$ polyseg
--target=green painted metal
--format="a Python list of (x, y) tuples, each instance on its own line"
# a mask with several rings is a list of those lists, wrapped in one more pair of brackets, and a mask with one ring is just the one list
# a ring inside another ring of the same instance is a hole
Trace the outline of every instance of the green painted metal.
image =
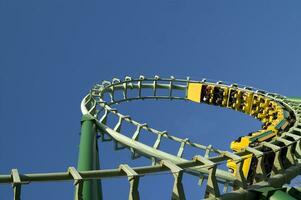
[(288, 97), (288, 99), (293, 101), (297, 101), (301, 102), (301, 97)]
[[(78, 166), (78, 170), (82, 171), (95, 170), (99, 167), (98, 161), (99, 163), (99, 159), (97, 159), (98, 155), (97, 147), (96, 142), (96, 131), (95, 127), (94, 118), (87, 114), (82, 117), (81, 124), (81, 133), (79, 151)], [(89, 181), (84, 181), (83, 185), (82, 194), (82, 199), (85, 200), (97, 200), (102, 199), (101, 189), (99, 183), (97, 183), (101, 181), (93, 180), (87, 180)]]
[(267, 131), (261, 135), (253, 137), (251, 139), (252, 142), (264, 137), (272, 133), (272, 132), (273, 131), (269, 130)]
[(296, 200), (295, 198), (286, 193), (281, 190), (276, 190), (278, 191), (275, 191), (273, 195), (269, 197), (269, 200)]
[(295, 200), (299, 199), (300, 192), (294, 188), (292, 188), (288, 189), (284, 187), (282, 188), (277, 188), (271, 187), (267, 186), (269, 187), (263, 187), (258, 189), (252, 190), (255, 191), (257, 195), (257, 199), (262, 200)]
[[(100, 165), (99, 154), (99, 149), (97, 140), (95, 141), (96, 143), (96, 150), (94, 155), (95, 157), (96, 164), (95, 169), (98, 170), (100, 169)], [(98, 179), (97, 182), (98, 187), (97, 192), (97, 196), (101, 198), (98, 199), (102, 199), (102, 184), (100, 179)]]

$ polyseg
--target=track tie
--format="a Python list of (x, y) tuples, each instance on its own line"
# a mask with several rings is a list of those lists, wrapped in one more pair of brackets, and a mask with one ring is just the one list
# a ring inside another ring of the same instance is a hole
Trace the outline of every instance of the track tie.
[(224, 151), (220, 153), (222, 155), (233, 160), (236, 164), (236, 175), (235, 173), (236, 182), (234, 184), (233, 189), (235, 190), (241, 188), (245, 189), (247, 188), (247, 184), (246, 179), (244, 175), (242, 170), (243, 164), (243, 158), (237, 155), (227, 151)]
[[(216, 174), (217, 164), (204, 157), (198, 155), (193, 158), (194, 162), (198, 162), (202, 164), (201, 166), (206, 166), (206, 169), (207, 167), (209, 173), (208, 175), (206, 188), (205, 193), (205, 198), (215, 198), (220, 196), (220, 193), (216, 177)], [(201, 177), (199, 181), (199, 184), (202, 184), (204, 177)]]
[(161, 165), (166, 167), (170, 169), (174, 178), (174, 183), (173, 188), (172, 195), (171, 199), (174, 200), (184, 200), (186, 199), (183, 186), (182, 184), (183, 170), (183, 169), (178, 166), (170, 161), (168, 160), (162, 160), (161, 163)]
[(138, 189), (139, 183), (139, 178), (140, 178), (137, 172), (135, 171), (130, 167), (126, 164), (123, 164), (119, 166), (119, 170), (124, 172), (128, 176), (128, 180), (130, 185), (129, 198), (129, 200), (139, 200), (140, 198)]
[(257, 165), (255, 171), (255, 178), (254, 176), (255, 182), (257, 182), (263, 181), (267, 180), (267, 175), (265, 171), (264, 156), (264, 152), (263, 152), (251, 147), (248, 147), (244, 150), (247, 152), (251, 153), (256, 157), (257, 161)]
[(287, 147), (287, 149), (286, 158), (290, 165), (290, 166), (296, 164), (297, 162), (297, 161), (293, 155), (293, 148), (292, 150), (293, 146), (293, 142), (280, 137), (275, 140), (281, 142)]
[(266, 142), (262, 142), (262, 145), (271, 149), (272, 149), (272, 150), (275, 154), (275, 156), (272, 169), (271, 175), (276, 175), (277, 173), (281, 173), (284, 169), (281, 159), (280, 154), (281, 147), (278, 146), (274, 144)]

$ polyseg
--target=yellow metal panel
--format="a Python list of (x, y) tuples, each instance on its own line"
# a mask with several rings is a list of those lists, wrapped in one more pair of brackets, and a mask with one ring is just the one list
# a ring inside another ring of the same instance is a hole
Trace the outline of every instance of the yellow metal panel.
[(248, 136), (244, 136), (244, 138), (243, 136), (239, 142), (236, 141), (232, 141), (230, 147), (232, 150), (236, 151), (240, 151), (240, 150), (249, 146), (250, 142), (249, 138), (251, 137)]
[[(252, 159), (252, 154), (249, 154), (241, 157), (244, 158), (244, 161), (242, 170), (245, 177), (248, 177), (249, 172)], [(237, 168), (235, 161), (231, 160), (228, 160), (227, 162), (227, 166), (228, 168), (233, 170), (233, 174), (236, 174)]]
[(246, 96), (245, 103), (246, 104), (244, 108), (243, 109), (244, 112), (248, 114), (250, 114), (252, 106), (253, 98), (253, 93), (249, 92), (246, 92)]
[[(234, 109), (235, 109), (236, 102), (237, 100), (237, 96), (238, 90), (236, 87), (235, 89), (231, 88), (229, 90), (228, 96), (227, 107)], [(233, 100), (234, 98), (233, 102), (234, 100), (233, 104), (230, 103), (230, 99), (233, 94)]]
[(189, 83), (188, 86), (188, 90), (187, 99), (188, 99), (195, 102), (200, 102), (201, 98), (200, 100), (202, 85), (203, 84), (197, 83)]
[(228, 99), (228, 95), (229, 89), (225, 87), (223, 87), (224, 91), (223, 96), (222, 106), (226, 107), (227, 105)]
[(249, 172), (252, 159), (252, 154), (248, 154), (248, 155), (242, 157), (245, 158), (243, 165), (243, 170), (242, 168), (245, 177), (246, 177), (247, 179), (248, 175)]
[(241, 110), (239, 109), (241, 102), (241, 98), (242, 92), (239, 90), (237, 90), (237, 92), (235, 96), (236, 97), (235, 108), (237, 110)]

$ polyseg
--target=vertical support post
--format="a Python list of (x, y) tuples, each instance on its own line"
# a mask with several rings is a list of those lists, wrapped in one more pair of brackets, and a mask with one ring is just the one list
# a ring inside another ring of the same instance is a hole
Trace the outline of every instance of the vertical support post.
[(235, 162), (236, 164), (236, 172), (235, 177), (236, 179), (233, 186), (233, 190), (237, 190), (241, 188), (244, 189), (248, 188), (247, 187), (247, 181), (244, 175), (243, 170), (242, 171), (244, 159), (241, 157), (237, 155), (230, 152), (224, 151), (223, 153), (225, 157), (229, 158)]
[(294, 133), (287, 132), (289, 133), (285, 133), (285, 137), (286, 136), (293, 138), (296, 142), (295, 150), (297, 154), (294, 155), (295, 159), (301, 158), (301, 143), (300, 145), (301, 136), (293, 134)]
[[(296, 164), (294, 163), (298, 163), (297, 162), (294, 156), (292, 155), (294, 155), (293, 152), (292, 143), (294, 143), (290, 141), (283, 138), (279, 138), (281, 137), (277, 138), (277, 141), (279, 141), (283, 143), (287, 146), (287, 151), (286, 156), (287, 162), (288, 162), (290, 166)], [(287, 167), (286, 165), (285, 167)]]
[(68, 169), (69, 175), (70, 173), (74, 180), (75, 192), (75, 200), (83, 200), (82, 192), (83, 186), (83, 180), (81, 176), (78, 172), (74, 167), (69, 167)]
[(227, 180), (224, 184), (223, 191), (223, 193), (227, 193), (229, 185), (229, 182)]
[(174, 182), (172, 195), (171, 200), (186, 200), (186, 199), (182, 182), (183, 173), (183, 169), (179, 167), (175, 164), (168, 160), (162, 160), (161, 163), (161, 165), (166, 167), (170, 169), (174, 178)]
[(256, 165), (254, 181), (257, 183), (262, 181), (266, 181), (267, 177), (267, 175), (265, 171), (264, 162), (263, 157), (264, 159), (264, 153), (254, 148), (248, 147), (247, 146), (246, 151), (251, 153), (256, 157), (257, 161), (257, 165)]
[(129, 183), (130, 183), (129, 200), (140, 200), (140, 198), (138, 189), (139, 183), (139, 175), (130, 167), (126, 164), (122, 164), (119, 166), (119, 170), (125, 172), (127, 174)]
[(275, 156), (272, 169), (271, 175), (275, 175), (281, 172), (283, 172), (284, 169), (283, 164), (281, 159), (280, 154), (281, 147), (278, 146), (274, 144), (266, 142), (263, 142), (262, 144), (267, 147), (271, 149), (272, 149), (275, 154)]
[(21, 179), (19, 173), (17, 169), (12, 169), (11, 175), (13, 180), (13, 186), (14, 196), (14, 200), (21, 200)]
[(206, 158), (199, 155), (198, 155), (193, 158), (194, 162), (198, 162), (202, 165), (201, 166), (207, 165), (208, 173), (207, 184), (205, 192), (205, 198), (215, 198), (220, 196), (220, 193), (216, 177), (216, 173), (217, 165), (211, 161)]
[[(81, 122), (81, 134), (79, 150), (78, 166), (78, 170), (80, 171), (95, 170), (97, 165), (98, 158), (98, 155), (96, 143), (96, 133), (94, 121), (95, 120), (91, 115), (87, 114), (83, 116)], [(101, 181), (95, 180), (88, 180), (83, 182), (82, 194), (83, 200), (97, 200), (102, 199), (102, 191), (98, 191), (100, 190), (100, 185), (97, 183)]]
[[(96, 140), (95, 140), (96, 149), (94, 157), (95, 157), (95, 161), (96, 161), (95, 166), (96, 168), (94, 169), (99, 170), (100, 168), (99, 153), (98, 141)], [(102, 199), (102, 186), (101, 181), (99, 178), (97, 181), (97, 188), (98, 186), (97, 192), (97, 196), (101, 198), (99, 199)]]

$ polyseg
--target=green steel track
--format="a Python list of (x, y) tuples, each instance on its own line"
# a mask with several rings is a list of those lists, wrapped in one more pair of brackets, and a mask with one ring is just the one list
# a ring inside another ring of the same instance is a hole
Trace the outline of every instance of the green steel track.
[[(161, 78), (157, 76), (150, 78), (142, 76), (136, 79), (126, 76), (124, 80), (114, 78), (111, 82), (105, 81), (100, 84), (96, 84), (84, 98), (81, 103), (81, 109), (83, 113), (78, 167), (69, 167), (65, 172), (23, 174), (19, 173), (17, 169), (13, 169), (9, 175), (0, 175), (0, 183), (13, 184), (14, 199), (19, 200), (21, 196), (21, 188), (32, 182), (69, 180), (73, 180), (75, 189), (75, 199), (91, 200), (102, 199), (101, 179), (125, 176), (129, 179), (129, 199), (135, 200), (139, 199), (139, 180), (144, 175), (150, 175), (160, 172), (169, 172), (174, 179), (173, 191), (170, 199), (185, 199), (185, 192), (183, 188), (182, 179), (185, 174), (193, 175), (199, 178), (199, 184), (205, 188), (204, 199), (256, 199), (258, 194), (254, 191), (268, 186), (278, 188), (288, 183), (301, 173), (301, 150), (300, 146), (301, 134), (301, 100), (297, 98), (288, 98), (277, 94), (242, 86), (235, 84), (240, 90), (246, 90), (263, 95), (273, 101), (282, 105), (284, 109), (293, 113), (296, 122), (290, 125), (288, 130), (272, 140), (261, 144), (255, 147), (250, 147), (236, 153), (200, 144), (187, 138), (177, 137), (168, 132), (156, 129), (147, 124), (139, 122), (127, 115), (122, 114), (112, 107), (116, 104), (125, 103), (130, 101), (150, 99), (157, 100), (187, 100), (188, 83), (194, 83), (205, 82), (187, 79)], [(98, 139), (104, 142), (115, 142), (115, 150), (130, 150), (133, 159), (143, 156), (153, 161), (151, 166), (132, 167), (122, 163), (118, 169), (99, 169)], [(255, 173), (261, 177), (249, 185), (242, 172), (243, 156), (251, 153), (258, 162)], [(175, 154), (168, 153), (160, 149), (160, 145), (164, 142), (163, 138), (178, 143), (178, 148)], [(267, 174), (264, 168), (263, 159), (271, 152), (275, 154), (275, 158), (272, 164), (274, 169), (272, 174)], [(155, 144), (149, 145), (139, 141), (140, 134), (151, 134), (155, 139)], [(238, 169), (235, 175), (223, 167), (228, 160), (234, 160)], [(184, 153), (188, 148), (196, 148), (200, 154), (190, 158), (185, 158)], [(130, 137), (122, 133), (126, 123), (137, 128)], [(231, 88), (235, 86), (220, 82), (215, 83), (206, 81), (208, 83), (216, 84)], [(284, 166), (281, 159), (284, 152), (289, 164)], [(262, 146), (268, 147), (270, 152), (265, 152), (260, 150)], [(117, 123), (111, 126), (113, 118), (118, 118)]]

